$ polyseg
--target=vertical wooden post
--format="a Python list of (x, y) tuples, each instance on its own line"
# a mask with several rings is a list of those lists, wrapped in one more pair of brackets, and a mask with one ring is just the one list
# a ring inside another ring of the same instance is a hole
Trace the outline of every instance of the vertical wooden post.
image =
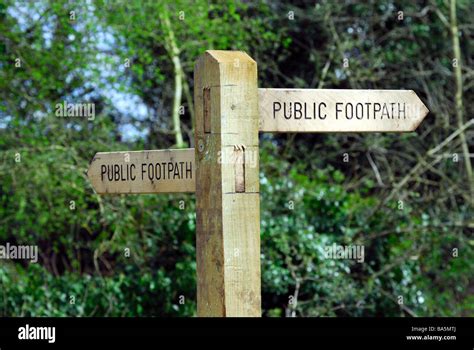
[(197, 61), (194, 72), (196, 173), (197, 241), (197, 300), (198, 316), (212, 316), (217, 317), (240, 316), (261, 317), (260, 232), (258, 126), (259, 121), (258, 113), (257, 64), (246, 53), (235, 51), (212, 51), (204, 52)]

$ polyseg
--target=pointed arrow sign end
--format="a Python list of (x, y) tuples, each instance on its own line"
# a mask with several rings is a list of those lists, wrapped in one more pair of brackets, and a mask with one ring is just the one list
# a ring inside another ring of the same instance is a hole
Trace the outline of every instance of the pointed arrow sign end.
[(98, 153), (95, 153), (93, 157), (89, 163), (87, 170), (86, 169), (86, 174), (89, 179), (90, 179), (90, 176), (91, 170), (93, 166), (93, 164), (96, 159), (96, 157)]
[(415, 91), (411, 90), (410, 91), (416, 98), (417, 103), (419, 107), (415, 110), (417, 110), (417, 114), (415, 120), (415, 121), (412, 126), (410, 131), (415, 131), (428, 114), (429, 110), (423, 102), (416, 93)]

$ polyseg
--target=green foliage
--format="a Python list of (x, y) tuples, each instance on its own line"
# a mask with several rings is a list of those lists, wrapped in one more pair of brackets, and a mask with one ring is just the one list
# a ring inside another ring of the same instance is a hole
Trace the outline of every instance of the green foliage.
[(8, 315), (42, 317), (74, 316), (78, 317), (89, 316), (103, 316), (118, 317), (167, 315), (174, 316), (188, 316), (193, 314), (196, 302), (192, 299), (184, 299), (186, 303), (180, 304), (180, 297), (175, 291), (194, 287), (185, 280), (178, 278), (180, 274), (192, 275), (193, 271), (188, 271), (182, 266), (177, 266), (175, 273), (169, 274), (162, 269), (144, 271), (128, 264), (123, 271), (110, 277), (104, 277), (66, 273), (60, 276), (53, 276), (39, 265), (31, 264), (27, 269), (11, 266), (3, 266), (0, 270), (0, 284), (4, 293), (2, 300), (2, 315)]

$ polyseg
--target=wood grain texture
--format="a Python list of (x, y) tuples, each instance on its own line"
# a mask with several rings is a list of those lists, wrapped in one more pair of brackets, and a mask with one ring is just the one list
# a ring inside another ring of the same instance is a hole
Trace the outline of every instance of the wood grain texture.
[(328, 89), (258, 89), (259, 100), (260, 132), (296, 132), (300, 133), (319, 132), (407, 132), (414, 131), (429, 112), (427, 108), (412, 90), (360, 90)]
[(188, 149), (139, 151), (125, 152), (97, 152), (88, 167), (87, 175), (96, 192), (100, 194), (129, 194), (162, 193), (195, 192), (195, 153), (193, 148)]
[(258, 162), (258, 114), (257, 91), (257, 64), (244, 52), (218, 51), (207, 51), (197, 61), (194, 72), (195, 86), (195, 94), (196, 180), (198, 184), (196, 194), (197, 220), (197, 282), (198, 316), (261, 316), (260, 237), (260, 224)]

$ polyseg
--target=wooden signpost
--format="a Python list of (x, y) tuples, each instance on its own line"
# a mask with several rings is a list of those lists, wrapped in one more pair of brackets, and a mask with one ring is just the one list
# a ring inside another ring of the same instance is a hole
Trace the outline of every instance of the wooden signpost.
[(313, 89), (259, 89), (259, 99), (260, 131), (265, 132), (354, 132), (407, 132), (414, 131), (429, 111), (415, 93), (411, 90), (359, 90)]
[(89, 166), (87, 174), (96, 192), (100, 194), (115, 194), (126, 193), (131, 194), (189, 192), (195, 192), (195, 170), (194, 149), (179, 149), (175, 150), (162, 150), (119, 152), (100, 152), (96, 153)]
[(194, 74), (195, 122), (195, 149), (128, 152), (96, 153), (87, 173), (96, 192), (102, 194), (180, 192), (196, 192), (197, 316), (244, 316), (261, 317), (260, 226), (258, 132), (407, 132), (415, 130), (429, 111), (412, 90), (326, 90), (304, 89), (257, 89), (257, 63), (241, 51), (205, 51), (197, 61)]
[[(194, 70), (195, 125), (195, 137), (197, 172), (196, 177), (197, 189), (196, 193), (197, 281), (198, 316), (261, 316), (260, 265), (260, 217), (259, 194), (258, 139), (257, 64), (246, 54), (241, 52), (207, 51), (197, 62)], [(257, 162), (252, 164), (248, 161), (257, 157)]]

